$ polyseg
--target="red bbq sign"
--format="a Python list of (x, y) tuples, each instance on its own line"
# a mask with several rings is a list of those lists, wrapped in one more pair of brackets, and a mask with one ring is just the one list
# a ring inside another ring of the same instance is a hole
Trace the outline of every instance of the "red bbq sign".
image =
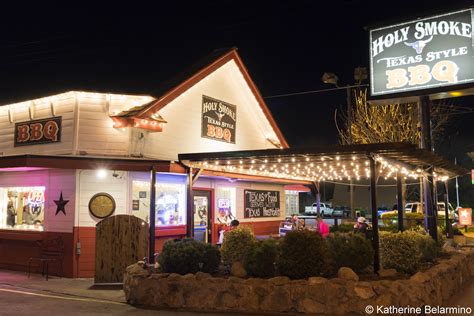
[(51, 118), (43, 119), (24, 122), (19, 122), (15, 124), (14, 147), (41, 144), (53, 143), (61, 141), (61, 127), (62, 117), (55, 117)]

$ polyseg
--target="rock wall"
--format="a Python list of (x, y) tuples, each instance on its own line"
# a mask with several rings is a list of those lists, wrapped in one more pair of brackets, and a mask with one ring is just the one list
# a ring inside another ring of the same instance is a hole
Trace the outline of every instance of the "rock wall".
[(150, 306), (158, 308), (174, 308), (205, 311), (264, 312), (293, 312), (325, 314), (329, 315), (364, 314), (364, 310), (367, 305), (378, 306), (420, 307), (424, 305), (436, 306), (441, 305), (462, 288), (474, 274), (474, 251), (463, 251), (453, 254), (451, 258), (443, 261), (424, 272), (419, 272), (408, 279), (399, 280), (357, 281), (358, 277), (347, 273), (339, 273), (337, 278), (328, 279), (320, 277), (313, 277), (306, 280), (291, 280), (286, 277), (276, 277), (269, 279), (248, 278), (244, 279), (234, 277), (224, 278), (213, 277), (205, 273), (188, 274), (183, 276), (176, 274), (151, 274), (138, 263), (127, 268), (124, 280), (124, 289), (127, 301), (132, 304)]

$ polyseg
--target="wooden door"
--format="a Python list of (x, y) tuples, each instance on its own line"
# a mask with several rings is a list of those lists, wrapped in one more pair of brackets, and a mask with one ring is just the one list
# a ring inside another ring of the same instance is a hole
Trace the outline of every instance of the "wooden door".
[(107, 218), (99, 222), (96, 226), (96, 245), (95, 268), (95, 284), (114, 283), (122, 283), (124, 274), (126, 267), (146, 257), (148, 253), (149, 225), (143, 220), (137, 217), (130, 215), (115, 215)]

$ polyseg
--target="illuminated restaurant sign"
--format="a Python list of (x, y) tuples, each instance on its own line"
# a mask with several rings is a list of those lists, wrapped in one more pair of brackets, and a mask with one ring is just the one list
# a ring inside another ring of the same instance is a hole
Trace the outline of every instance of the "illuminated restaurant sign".
[(407, 92), (433, 88), (439, 88), (472, 82), (474, 81), (473, 44), (473, 30), (472, 32), (474, 9), (469, 9), (370, 30), (370, 37), (371, 95), (375, 96), (403, 92)]
[(203, 138), (207, 138), (235, 144), (236, 118), (236, 106), (207, 96), (203, 95), (202, 104), (202, 118), (201, 135)]
[(280, 217), (280, 191), (255, 190), (244, 190), (244, 218), (267, 217)]
[(51, 118), (21, 122), (15, 123), (14, 142), (14, 147), (21, 146), (33, 145), (40, 144), (55, 143), (61, 141), (61, 129), (62, 117), (55, 117)]

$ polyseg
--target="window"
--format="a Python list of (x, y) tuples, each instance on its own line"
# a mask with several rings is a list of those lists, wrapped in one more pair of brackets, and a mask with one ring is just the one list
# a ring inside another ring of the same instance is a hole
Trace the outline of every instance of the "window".
[(228, 224), (234, 219), (236, 219), (236, 188), (228, 187), (220, 187), (216, 189), (216, 202), (217, 206), (215, 214), (215, 223), (222, 224)]
[(299, 193), (298, 191), (286, 190), (285, 193), (286, 210), (286, 214), (287, 216), (300, 213), (299, 212)]
[(45, 187), (37, 186), (39, 187), (16, 187), (0, 188), (0, 228), (26, 230), (34, 230), (43, 231), (45, 198)]
[[(155, 226), (182, 225), (186, 224), (186, 209), (185, 184), (156, 183), (156, 191)], [(132, 214), (148, 222), (149, 222), (150, 181), (144, 181), (134, 180), (132, 183)]]

